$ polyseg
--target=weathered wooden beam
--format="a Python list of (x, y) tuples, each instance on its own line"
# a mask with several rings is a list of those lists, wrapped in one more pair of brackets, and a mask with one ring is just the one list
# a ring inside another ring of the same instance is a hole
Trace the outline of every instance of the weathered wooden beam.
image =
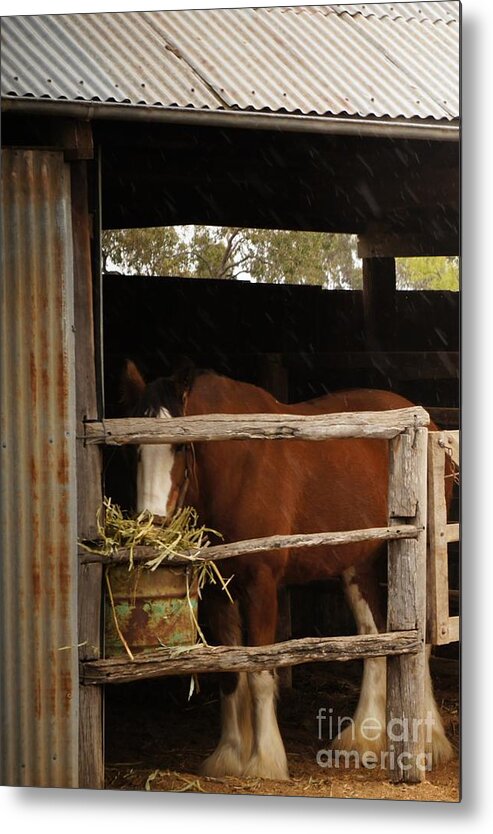
[(448, 639), (449, 600), (448, 587), (447, 511), (445, 492), (445, 452), (441, 444), (442, 434), (433, 432), (429, 434), (428, 457), (428, 552), (427, 575), (427, 641), (435, 645), (446, 643)]
[[(102, 465), (100, 449), (86, 446), (82, 440), (84, 420), (97, 416), (92, 283), (92, 274), (88, 201), (87, 171), (85, 162), (74, 162), (71, 167), (72, 215), (74, 267), (76, 391), (77, 432), (79, 436), (76, 450), (78, 503), (77, 510), (79, 539), (91, 539), (97, 534), (96, 515), (102, 501), (101, 471)], [(79, 788), (102, 788), (104, 783), (103, 740), (103, 689), (95, 687), (91, 690), (79, 688)], [(102, 585), (101, 581), (102, 571), (101, 564), (80, 565), (78, 596), (79, 661), (98, 659), (100, 655), (100, 618)]]
[[(428, 231), (424, 229), (419, 231), (401, 232), (390, 229), (381, 229), (359, 235), (358, 240), (358, 257), (363, 258), (443, 256), (459, 256), (460, 239), (457, 230), (449, 229), (439, 237), (435, 228)], [(454, 206), (453, 201), (449, 203)]]
[(296, 439), (317, 441), (336, 438), (368, 438), (391, 439), (407, 428), (425, 426), (429, 424), (429, 416), (422, 407), (416, 407), (374, 412), (364, 412), (302, 416), (290, 414), (213, 414), (175, 418), (133, 418), (109, 419), (102, 421), (86, 422), (84, 439), (88, 445), (95, 443), (110, 445), (179, 443), (195, 441), (262, 439), (277, 440)]
[(388, 603), (387, 630), (416, 630), (420, 649), (411, 656), (390, 657), (387, 663), (387, 729), (390, 757), (390, 779), (395, 782), (421, 782), (425, 777), (425, 693), (424, 689), (425, 661), (426, 573), (426, 517), (427, 429), (419, 429), (414, 432), (408, 431), (391, 441), (389, 461), (389, 521), (399, 526), (405, 521), (420, 528), (417, 538), (391, 541), (388, 548)]
[[(192, 556), (197, 561), (217, 561), (248, 554), (262, 553), (273, 550), (286, 548), (293, 549), (322, 546), (336, 546), (369, 540), (387, 540), (406, 538), (416, 538), (419, 531), (414, 525), (400, 525), (399, 527), (381, 528), (370, 528), (362, 530), (308, 534), (298, 534), (283, 536), (277, 535), (203, 548)], [(122, 548), (107, 556), (89, 552), (83, 549), (79, 551), (81, 564), (102, 563), (106, 565), (126, 563), (130, 560), (130, 549)], [(155, 547), (145, 546), (137, 546), (133, 549), (132, 556), (134, 563), (142, 563), (158, 557), (159, 552)], [(172, 558), (173, 565), (190, 565), (190, 560), (185, 557)]]
[(195, 646), (188, 649), (163, 648), (154, 652), (135, 656), (133, 661), (124, 656), (116, 658), (81, 663), (81, 680), (86, 685), (121, 683), (166, 676), (219, 672), (257, 671), (312, 662), (333, 661), (345, 661), (369, 657), (410, 654), (419, 650), (420, 643), (414, 630), (370, 635), (358, 635), (347, 637), (308, 638), (265, 646), (217, 646), (213, 647)]
[(428, 452), (429, 459), (428, 474), (428, 554), (427, 577), (427, 642), (439, 645), (457, 641), (459, 632), (458, 620), (449, 617), (448, 542), (460, 541), (460, 527), (459, 523), (447, 524), (447, 508), (445, 490), (445, 468), (446, 458), (449, 453), (453, 460), (458, 463), (460, 455), (459, 440), (459, 431), (430, 432)]
[(90, 121), (79, 120), (75, 119), (61, 119), (54, 122), (55, 127), (53, 129), (55, 143), (63, 149), (65, 161), (93, 160), (94, 156), (94, 147), (92, 129), (92, 125)]

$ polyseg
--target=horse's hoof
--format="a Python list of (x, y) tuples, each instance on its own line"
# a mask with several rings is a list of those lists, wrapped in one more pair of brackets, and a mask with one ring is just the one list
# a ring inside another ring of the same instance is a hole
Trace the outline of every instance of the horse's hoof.
[(446, 736), (444, 731), (433, 731), (432, 735), (431, 750), (432, 767), (434, 768), (444, 764), (451, 760), (455, 755), (454, 748)]
[[(340, 760), (344, 762), (352, 763), (356, 766), (364, 762), (365, 753), (370, 753), (376, 756), (382, 768), (388, 767), (387, 741), (384, 734), (379, 735), (377, 739), (367, 741), (353, 726), (349, 726), (338, 735), (331, 743), (331, 749), (341, 753)], [(426, 753), (428, 765), (432, 769), (444, 764), (451, 760), (455, 754), (454, 748), (446, 736), (444, 730), (433, 730), (431, 743), (426, 744)]]
[(384, 733), (379, 733), (376, 738), (368, 739), (359, 731), (358, 727), (351, 724), (339, 733), (335, 739), (331, 742), (331, 749), (347, 753), (349, 755), (354, 754), (359, 761), (367, 753), (375, 754), (379, 759), (381, 755), (386, 748), (386, 739)]
[(216, 778), (220, 778), (226, 776), (241, 776), (244, 766), (238, 748), (234, 745), (224, 744), (219, 746), (212, 754), (205, 759), (200, 768), (201, 775)]
[(267, 757), (263, 757), (258, 754), (253, 754), (241, 775), (245, 778), (259, 777), (265, 779), (269, 779), (277, 781), (286, 781), (290, 779), (287, 762), (285, 758), (277, 760)]

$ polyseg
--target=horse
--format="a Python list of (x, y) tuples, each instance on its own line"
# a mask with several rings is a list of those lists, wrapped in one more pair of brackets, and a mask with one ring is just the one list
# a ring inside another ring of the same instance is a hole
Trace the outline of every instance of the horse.
[[(271, 536), (387, 526), (388, 442), (381, 439), (338, 439), (317, 442), (297, 440), (244, 440), (138, 446), (137, 511), (147, 509), (158, 517), (169, 518), (184, 501), (196, 508), (201, 523), (221, 533), (225, 542)], [(208, 604), (209, 626), (217, 644), (261, 646), (275, 643), (279, 587), (340, 577), (360, 635), (386, 630), (377, 563), (387, 545), (367, 540), (345, 545), (275, 550), (259, 554), (239, 556), (220, 563), (223, 577), (232, 577), (228, 586), (233, 602), (219, 589)], [(187, 415), (259, 413), (308, 415), (393, 409), (412, 406), (407, 399), (388, 391), (357, 389), (338, 392), (292, 405), (282, 404), (262, 388), (209, 371), (157, 379), (147, 384), (133, 361), (127, 360), (122, 380), (127, 413), (165, 419)], [(218, 746), (203, 763), (202, 774), (217, 777), (230, 775), (289, 780), (288, 763), (276, 716), (277, 679), (274, 671), (223, 674), (220, 681), (221, 731)], [(386, 748), (386, 657), (365, 659), (360, 696), (353, 720), (332, 740), (334, 749), (381, 755)], [(447, 761), (453, 754), (433, 694), (430, 672), (426, 663), (425, 710), (432, 719), (432, 732), (427, 739), (427, 752), (434, 765)], [(378, 730), (367, 737), (368, 718)]]

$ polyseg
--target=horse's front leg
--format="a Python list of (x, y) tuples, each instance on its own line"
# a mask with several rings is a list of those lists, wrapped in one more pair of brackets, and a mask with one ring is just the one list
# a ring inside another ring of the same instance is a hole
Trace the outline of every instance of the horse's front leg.
[[(277, 676), (272, 670), (248, 673), (252, 701), (253, 721), (253, 744), (252, 753), (243, 772), (244, 776), (250, 777), (254, 776), (278, 780), (289, 779), (287, 759), (276, 716)], [(268, 569), (260, 570), (256, 578), (248, 587), (248, 594), (244, 603), (249, 645), (267, 645), (275, 642), (277, 619), (277, 584)]]
[[(332, 744), (332, 748), (356, 755), (360, 761), (365, 754), (371, 753), (379, 757), (386, 748), (386, 657), (365, 658), (359, 700), (355, 713), (348, 725), (338, 733)], [(385, 629), (385, 619), (382, 611), (381, 594), (376, 569), (373, 563), (362, 569), (351, 568), (345, 571), (342, 577), (346, 599), (353, 614), (359, 634), (375, 634)]]
[(252, 746), (251, 705), (250, 691), (247, 678), (245, 673), (226, 673), (221, 675), (220, 692), (221, 714), (221, 733), (218, 745), (202, 764), (201, 771), (203, 775), (218, 778), (225, 776), (241, 776), (250, 757)]
[[(222, 673), (220, 677), (221, 733), (218, 745), (202, 764), (201, 771), (203, 775), (219, 778), (225, 776), (241, 776), (250, 757), (252, 745), (251, 697), (246, 673)], [(219, 594), (211, 593), (212, 599), (208, 602), (209, 614), (209, 622), (215, 641), (223, 645), (241, 645), (242, 641), (241, 622), (237, 603), (232, 604), (222, 590)]]

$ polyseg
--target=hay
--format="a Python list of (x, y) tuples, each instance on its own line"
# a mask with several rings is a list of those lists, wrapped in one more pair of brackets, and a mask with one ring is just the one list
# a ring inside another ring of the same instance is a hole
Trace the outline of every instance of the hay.
[[(204, 550), (209, 545), (208, 534), (213, 534), (222, 538), (221, 534), (203, 525), (199, 527), (197, 512), (191, 507), (185, 507), (177, 511), (169, 521), (156, 520), (150, 511), (144, 510), (135, 517), (128, 516), (109, 498), (105, 497), (97, 515), (98, 542), (94, 543), (79, 542), (85, 550), (104, 556), (110, 556), (122, 549), (129, 549), (129, 571), (135, 569), (134, 558), (135, 548), (139, 546), (148, 546), (157, 551), (157, 555), (146, 562), (140, 567), (153, 571), (162, 566), (180, 568), (186, 572), (187, 600), (193, 621), (202, 644), (208, 645), (195, 615), (189, 590), (196, 587), (199, 600), (205, 584), (219, 584), (233, 603), (228, 587), (231, 577), (225, 581), (215, 561), (207, 559)], [(117, 630), (129, 656), (133, 657), (120, 631), (116, 617), (116, 613), (112, 604), (113, 614)], [(108, 573), (110, 567), (106, 565), (106, 581), (111, 602), (111, 589)], [(186, 566), (176, 564), (177, 558), (188, 561)]]
[(98, 543), (94, 545), (82, 542), (81, 545), (87, 550), (107, 557), (122, 549), (129, 549), (129, 571), (134, 568), (134, 554), (136, 546), (149, 546), (158, 551), (158, 555), (144, 564), (153, 571), (164, 562), (169, 563), (178, 558), (192, 562), (196, 561), (201, 550), (209, 545), (207, 534), (213, 534), (222, 538), (220, 533), (204, 526), (198, 526), (197, 512), (191, 507), (186, 507), (176, 512), (168, 522), (157, 521), (150, 511), (145, 510), (135, 517), (125, 515), (119, 506), (113, 503), (111, 499), (104, 497), (103, 505), (97, 512)]

